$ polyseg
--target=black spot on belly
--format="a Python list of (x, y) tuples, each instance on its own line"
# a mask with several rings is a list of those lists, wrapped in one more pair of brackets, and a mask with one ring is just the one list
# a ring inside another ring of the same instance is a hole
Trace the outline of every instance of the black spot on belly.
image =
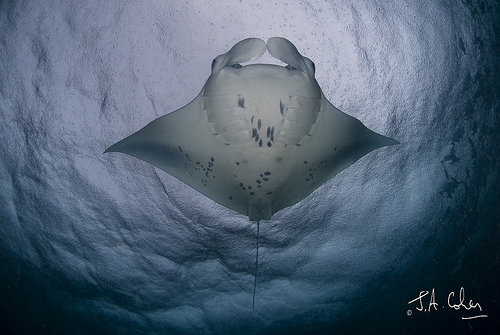
[(283, 117), (284, 114), (284, 110), (285, 106), (283, 102), (280, 100), (280, 113)]
[(258, 124), (258, 128), (260, 131), (262, 124), (262, 123), (261, 119), (258, 119), (257, 126)]
[(259, 147), (262, 147), (263, 143), (262, 139), (260, 139), (259, 143)]
[(308, 161), (304, 161), (304, 164), (308, 164)]
[(269, 147), (273, 146), (272, 145), (272, 144), (269, 140), (267, 143), (268, 148)]
[(271, 175), (271, 172), (267, 171), (263, 173), (265, 174), (264, 175), (268, 176)]
[(245, 99), (243, 98), (239, 98), (238, 101), (238, 106), (242, 108), (245, 108)]

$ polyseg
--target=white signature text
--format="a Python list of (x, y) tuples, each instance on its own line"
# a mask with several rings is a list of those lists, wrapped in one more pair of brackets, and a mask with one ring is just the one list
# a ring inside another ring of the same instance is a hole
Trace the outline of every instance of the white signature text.
[[(480, 304), (476, 302), (476, 303), (471, 299), (466, 303), (464, 287), (461, 287), (458, 296), (453, 291), (448, 294), (447, 302), (447, 306), (452, 309), (457, 310), (470, 311), (471, 316), (462, 316), (462, 319), (465, 320), (489, 317), (485, 314), (482, 314), (482, 308)], [(428, 298), (425, 298), (429, 295), (429, 291), (421, 291), (417, 298), (409, 301), (408, 304), (418, 303), (414, 310), (420, 312), (426, 312), (437, 311), (439, 306), (440, 306), (436, 300), (436, 296), (435, 289), (433, 288)], [(412, 311), (410, 308), (407, 312), (408, 317), (412, 314)], [(445, 308), (445, 304), (440, 307)]]

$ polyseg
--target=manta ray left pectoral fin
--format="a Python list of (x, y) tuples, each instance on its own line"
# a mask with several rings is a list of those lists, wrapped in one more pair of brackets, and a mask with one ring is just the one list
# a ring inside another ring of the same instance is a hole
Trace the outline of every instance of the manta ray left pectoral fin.
[(234, 183), (228, 176), (233, 175), (225, 168), (230, 160), (226, 145), (213, 131), (207, 123), (207, 115), (203, 108), (203, 91), (189, 104), (178, 110), (158, 118), (148, 124), (143, 128), (108, 148), (105, 152), (118, 152), (127, 154), (147, 162), (168, 173), (209, 198), (240, 213), (247, 215), (248, 207), (247, 199), (232, 190)]
[(109, 147), (105, 152), (121, 152), (148, 162), (185, 182), (186, 172), (182, 164), (188, 159), (186, 150), (192, 147), (201, 150), (198, 136), (204, 132), (203, 125), (199, 122), (200, 100), (200, 95), (190, 103), (184, 107), (154, 120), (138, 131)]

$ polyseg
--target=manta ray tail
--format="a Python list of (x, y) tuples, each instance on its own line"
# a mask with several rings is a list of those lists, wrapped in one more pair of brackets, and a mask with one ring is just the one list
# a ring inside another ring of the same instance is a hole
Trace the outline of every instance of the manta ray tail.
[(258, 220), (257, 223), (257, 230), (256, 255), (255, 267), (254, 280), (253, 300), (252, 307), (254, 310), (255, 298), (256, 289), (257, 277), (258, 257), (259, 239), (259, 232), (260, 220)]

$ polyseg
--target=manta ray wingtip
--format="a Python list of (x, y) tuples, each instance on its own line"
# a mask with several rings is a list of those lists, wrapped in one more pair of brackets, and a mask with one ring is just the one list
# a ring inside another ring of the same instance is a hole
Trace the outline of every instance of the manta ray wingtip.
[(400, 142), (394, 139), (389, 137), (383, 136), (384, 138), (384, 146), (386, 146), (399, 145), (400, 143)]

